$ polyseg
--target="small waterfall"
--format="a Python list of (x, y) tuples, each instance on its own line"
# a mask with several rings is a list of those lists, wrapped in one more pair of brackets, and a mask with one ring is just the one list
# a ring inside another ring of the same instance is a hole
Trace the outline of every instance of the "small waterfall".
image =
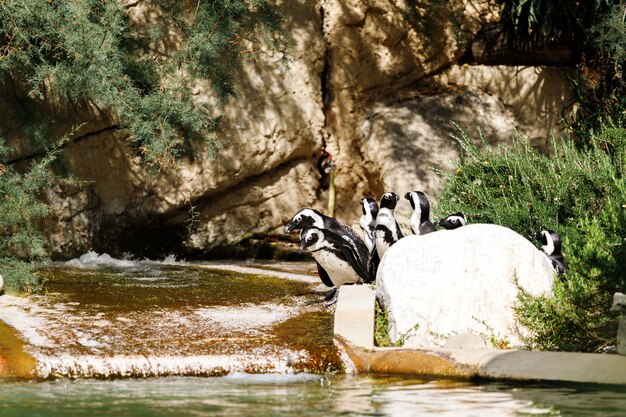
[(275, 265), (191, 264), (168, 258), (161, 262), (120, 260), (90, 252), (78, 259), (46, 268), (45, 294), (26, 297), (0, 296), (0, 319), (13, 327), (24, 341), (26, 350), (36, 361), (36, 373), (39, 378), (64, 377), (141, 377), (171, 375), (210, 376), (241, 372), (252, 373), (275, 373), (322, 372), (344, 370), (342, 355), (333, 345), (332, 316), (322, 305), (323, 288), (317, 278), (309, 273), (313, 265), (299, 263)]

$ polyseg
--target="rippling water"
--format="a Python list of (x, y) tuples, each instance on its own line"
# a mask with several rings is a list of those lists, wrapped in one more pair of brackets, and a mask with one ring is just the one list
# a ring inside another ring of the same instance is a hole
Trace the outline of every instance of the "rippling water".
[(44, 382), (0, 382), (0, 415), (4, 417), (47, 417), (110, 416), (114, 417), (181, 416), (295, 416), (299, 417), (322, 416), (471, 416), (481, 417), (504, 416), (624, 416), (626, 408), (626, 391), (621, 388), (593, 386), (553, 386), (490, 384), (476, 384), (445, 381), (425, 381), (403, 378), (359, 376), (325, 376), (309, 374), (287, 375), (265, 374), (232, 374), (224, 377), (199, 378), (189, 377), (170, 377), (145, 379), (97, 380), (59, 380)]
[[(7, 375), (33, 376), (24, 369), (35, 369), (39, 379), (28, 380), (12, 379), (0, 380), (0, 417), (49, 417), (240, 416), (533, 416), (626, 416), (626, 388), (573, 385), (551, 386), (465, 383), (449, 381), (426, 381), (412, 378), (341, 375), (346, 365), (333, 343), (332, 314), (323, 305), (324, 289), (308, 264), (260, 265), (191, 265), (167, 261), (158, 263), (123, 261), (93, 254), (67, 264), (52, 266), (47, 272), (46, 295), (25, 298), (6, 295), (0, 298), (0, 318), (16, 328), (0, 327), (0, 366), (21, 371)], [(24, 339), (25, 359), (18, 336)]]
[[(0, 319), (13, 327), (24, 341), (25, 350), (35, 358), (37, 377), (131, 377), (173, 375), (199, 376), (220, 375), (231, 372), (268, 372), (281, 373), (338, 371), (345, 365), (333, 343), (333, 315), (323, 304), (325, 290), (318, 278), (310, 274), (314, 264), (298, 263), (268, 266), (197, 264), (116, 260), (105, 255), (89, 254), (80, 259), (50, 266), (42, 273), (45, 277), (44, 294), (25, 298), (8, 295), (0, 297)], [(0, 339), (0, 357), (7, 348)], [(9, 364), (16, 368), (21, 364)]]

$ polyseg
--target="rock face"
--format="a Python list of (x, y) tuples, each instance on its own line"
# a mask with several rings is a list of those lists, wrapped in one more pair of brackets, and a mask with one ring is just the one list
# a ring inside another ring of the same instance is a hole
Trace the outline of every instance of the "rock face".
[[(361, 196), (379, 197), (384, 191), (404, 192), (420, 188), (431, 196), (442, 184), (431, 168), (449, 169), (458, 152), (452, 120), (471, 132), (479, 125), (492, 143), (508, 142), (515, 130), (528, 135), (534, 144), (545, 144), (568, 97), (565, 75), (549, 68), (494, 67), (458, 65), (469, 60), (469, 43), (482, 27), (498, 18), (491, 1), (461, 2), (448, 12), (435, 1), (411, 5), (393, 0), (324, 0), (317, 2), (276, 2), (285, 16), (292, 47), (289, 67), (269, 52), (245, 64), (238, 75), (238, 98), (225, 107), (218, 138), (223, 146), (214, 160), (202, 142), (195, 142), (179, 168), (150, 173), (137, 155), (127, 131), (121, 130), (117, 115), (92, 103), (70, 108), (57, 100), (31, 114), (47, 118), (59, 137), (80, 125), (74, 140), (64, 146), (62, 162), (78, 181), (45, 190), (42, 197), (52, 206), (52, 214), (44, 223), (51, 256), (71, 258), (91, 250), (110, 253), (131, 252), (145, 256), (172, 252), (200, 256), (219, 246), (237, 242), (250, 233), (276, 231), (296, 210), (306, 205), (325, 209), (329, 193), (322, 189), (316, 163), (321, 145), (332, 153), (336, 164), (336, 215), (347, 224), (359, 221)], [(21, 108), (29, 92), (7, 83), (0, 85), (0, 127), (11, 148), (7, 163), (26, 163), (40, 151), (14, 129), (12, 110)], [(141, 1), (128, 7), (137, 22), (150, 18)], [(199, 102), (211, 101), (210, 89), (200, 86), (192, 92)]]
[(448, 340), (454, 345), (461, 334), (465, 342), (472, 337), (466, 334), (478, 335), (490, 345), (520, 346), (525, 330), (516, 324), (513, 309), (518, 291), (517, 285), (534, 295), (552, 292), (554, 272), (547, 258), (525, 238), (505, 227), (489, 224), (473, 224), (454, 230), (444, 230), (421, 236), (412, 235), (404, 238), (390, 248), (381, 261), (377, 279), (377, 297), (388, 310), (390, 326), (390, 338), (395, 341), (409, 333), (406, 344), (414, 347), (445, 346)]

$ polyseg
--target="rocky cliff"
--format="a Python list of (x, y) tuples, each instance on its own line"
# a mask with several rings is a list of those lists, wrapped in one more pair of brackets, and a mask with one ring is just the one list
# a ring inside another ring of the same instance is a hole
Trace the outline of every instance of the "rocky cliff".
[[(479, 127), (491, 143), (507, 143), (516, 131), (528, 137), (535, 146), (545, 145), (551, 132), (558, 134), (558, 120), (568, 98), (566, 67), (473, 66), (471, 42), (482, 27), (497, 20), (497, 11), (489, 1), (460, 2), (453, 12), (436, 7), (436, 1), (412, 9), (400, 0), (324, 0), (320, 2), (279, 1), (277, 5), (287, 17), (286, 31), (292, 46), (289, 66), (269, 52), (261, 60), (246, 62), (239, 76), (239, 97), (226, 106), (217, 136), (222, 146), (214, 159), (202, 142), (194, 143), (178, 168), (149, 172), (132, 150), (127, 132), (119, 128), (116, 115), (91, 105), (68, 109), (59, 103), (40, 109), (34, 117), (48, 117), (60, 133), (82, 124), (72, 141), (64, 145), (62, 165), (77, 181), (44, 191), (43, 196), (54, 208), (45, 225), (53, 257), (72, 257), (90, 250), (114, 253), (127, 252), (158, 257), (169, 252), (201, 256), (223, 245), (234, 243), (253, 233), (274, 231), (302, 206), (326, 207), (328, 195), (322, 188), (316, 162), (323, 146), (332, 154), (337, 166), (337, 216), (348, 223), (359, 217), (358, 200), (363, 196), (377, 196), (391, 189), (399, 193), (419, 188), (433, 195), (442, 181), (431, 168), (449, 169), (458, 152), (451, 120), (474, 133)], [(21, 106), (25, 95), (18, 87), (5, 84), (1, 93), (0, 114), (10, 115), (1, 122), (13, 151), (9, 159), (18, 164), (37, 156), (38, 151), (9, 129), (11, 109)], [(210, 91), (200, 85), (194, 92), (198, 100), (211, 100)]]

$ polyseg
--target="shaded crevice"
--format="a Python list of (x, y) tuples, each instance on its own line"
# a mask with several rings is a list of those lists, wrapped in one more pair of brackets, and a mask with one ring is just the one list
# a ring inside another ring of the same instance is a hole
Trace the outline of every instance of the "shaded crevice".
[[(94, 136), (102, 134), (107, 132), (111, 132), (120, 129), (120, 125), (113, 125), (94, 131), (86, 133), (73, 139), (68, 141), (62, 145), (58, 149), (61, 151), (73, 144), (89, 139)], [(43, 149), (38, 152), (10, 160), (4, 162), (8, 165), (16, 164), (38, 158), (44, 157), (49, 151)]]
[(323, 64), (323, 68), (321, 74), (321, 80), (320, 84), (321, 88), (322, 110), (324, 118), (324, 133), (322, 136), (322, 142), (323, 148), (326, 148), (327, 140), (330, 135), (331, 126), (330, 125), (331, 111), (331, 106), (333, 99), (330, 77), (331, 77), (331, 51), (328, 42), (325, 26), (325, 11), (323, 1), (320, 6), (321, 30), (324, 45)]
[[(309, 161), (308, 157), (301, 157), (288, 160), (267, 171), (260, 174), (247, 177), (238, 183), (210, 195), (204, 195), (191, 202), (192, 211), (189, 204), (179, 206), (165, 212), (144, 219), (126, 218), (121, 221), (118, 216), (111, 215), (103, 216), (100, 230), (94, 240), (94, 250), (100, 253), (106, 253), (116, 256), (129, 253), (138, 257), (163, 257), (173, 254), (177, 256), (196, 257), (207, 255), (204, 251), (195, 250), (186, 246), (185, 241), (195, 230), (199, 222), (206, 221), (201, 219), (203, 211), (208, 207), (215, 205), (222, 196), (226, 196), (251, 183), (285, 169), (294, 167), (301, 163)], [(237, 242), (225, 242), (212, 249), (221, 254), (218, 248), (232, 246)], [(240, 203), (227, 208), (227, 212), (248, 203)], [(279, 195), (265, 196), (259, 204)], [(246, 239), (243, 235), (240, 241)]]
[[(204, 195), (191, 201), (191, 204), (195, 207), (204, 206), (211, 203), (218, 194), (223, 195), (227, 195), (246, 185), (246, 184), (254, 182), (263, 178), (264, 177), (269, 176), (286, 168), (292, 168), (301, 163), (312, 160), (308, 157), (298, 157), (287, 160), (269, 170), (263, 172), (259, 174), (246, 177), (241, 181), (226, 188), (215, 192), (209, 195)], [(180, 214), (181, 209), (187, 210), (189, 206), (184, 206), (176, 209), (175, 213)], [(242, 203), (231, 207), (236, 207), (246, 205)], [(176, 214), (168, 216), (174, 218)]]

